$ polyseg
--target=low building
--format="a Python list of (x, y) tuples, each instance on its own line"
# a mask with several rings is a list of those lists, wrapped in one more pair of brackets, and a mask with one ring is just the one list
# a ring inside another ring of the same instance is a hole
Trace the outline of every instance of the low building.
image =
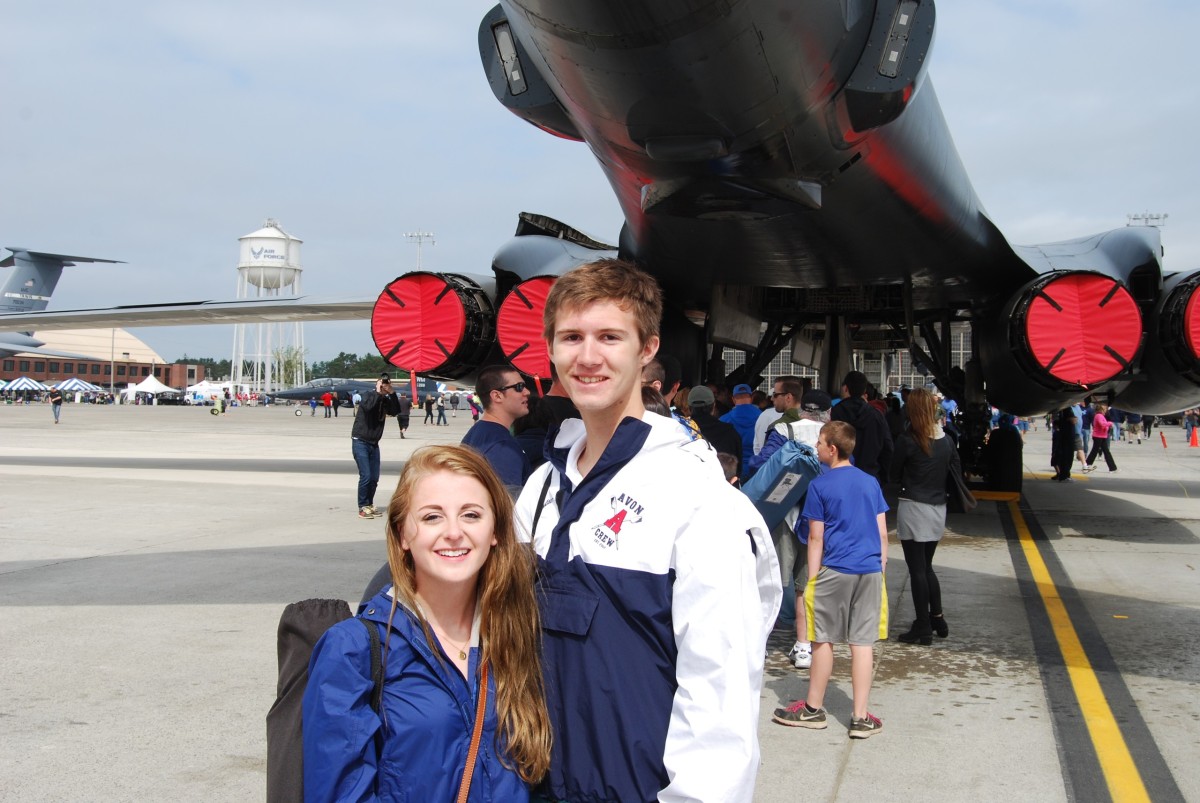
[(9, 380), (25, 376), (48, 385), (74, 376), (105, 388), (115, 387), (118, 391), (151, 375), (164, 384), (180, 390), (206, 379), (203, 365), (170, 364), (137, 337), (122, 329), (83, 329), (40, 333), (35, 336), (45, 343), (45, 349), (81, 355), (81, 357), (53, 357), (42, 354), (20, 354), (0, 359), (0, 379)]

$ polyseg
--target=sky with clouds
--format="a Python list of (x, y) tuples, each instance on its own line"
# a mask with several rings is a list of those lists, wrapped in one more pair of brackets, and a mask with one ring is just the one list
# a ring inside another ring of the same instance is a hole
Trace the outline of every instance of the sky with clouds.
[[(105, 4), (74, 0), (0, 0), (6, 42), (0, 52), (0, 245), (124, 260), (126, 264), (69, 268), (51, 302), (51, 309), (234, 298), (239, 238), (272, 217), (303, 242), (305, 294), (374, 296), (385, 283), (416, 266), (416, 250), (404, 233), (432, 230), (436, 242), (421, 251), (425, 269), (485, 274), (496, 249), (512, 236), (521, 210), (552, 215), (601, 240), (614, 242), (622, 222), (618, 207), (586, 146), (551, 137), (518, 120), (493, 100), (476, 47), (478, 24), (493, 2), (400, 3), (366, 0), (351, 3), (136, 0)], [(1200, 28), (1200, 3), (1153, 0), (1134, 5), (1103, 0), (945, 0), (938, 5), (938, 29), (929, 71), (956, 144), (984, 207), (1013, 244), (1068, 239), (1122, 226), (1130, 212), (1169, 213), (1164, 235), (1167, 270), (1200, 269), (1200, 164), (1190, 147), (1200, 109), (1200, 87), (1192, 76), (1194, 32)], [(183, 355), (228, 357), (233, 327), (134, 328), (134, 332), (169, 360)], [(309, 360), (374, 350), (365, 321), (306, 325)]]

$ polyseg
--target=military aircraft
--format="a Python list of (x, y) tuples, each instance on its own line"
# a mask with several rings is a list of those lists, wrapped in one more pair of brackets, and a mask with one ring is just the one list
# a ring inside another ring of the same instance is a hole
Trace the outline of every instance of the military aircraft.
[[(514, 239), (498, 248), (489, 271), (412, 272), (389, 282), (374, 304), (355, 299), (333, 314), (371, 315), (374, 340), (385, 358), (398, 367), (449, 379), (467, 377), (485, 363), (506, 360), (528, 375), (545, 378), (550, 369), (540, 334), (541, 307), (556, 275), (600, 256), (620, 256), (635, 261), (661, 281), (669, 305), (662, 324), (664, 348), (678, 356), (695, 380), (704, 369), (714, 379), (724, 347), (745, 350), (746, 365), (725, 381), (755, 381), (770, 360), (784, 348), (819, 367), (823, 382), (834, 391), (855, 348), (908, 348), (941, 388), (975, 416), (968, 439), (982, 439), (985, 400), (1017, 414), (1037, 414), (1100, 393), (1122, 408), (1164, 414), (1200, 403), (1200, 271), (1164, 273), (1158, 229), (1130, 227), (1045, 245), (1012, 246), (991, 221), (971, 185), (947, 128), (926, 69), (935, 27), (935, 4), (928, 0), (796, 4), (785, 0), (749, 0), (738, 4), (503, 0), (481, 20), (478, 41), (484, 72), (501, 105), (546, 133), (586, 144), (615, 192), (626, 222), (612, 244), (595, 240), (546, 215), (521, 214)], [(961, 320), (971, 324), (973, 357), (964, 367), (951, 365), (948, 328)], [(60, 326), (72, 313), (39, 313), (39, 327)], [(31, 325), (27, 316), (0, 316), (0, 328)], [(224, 303), (221, 313), (232, 316), (250, 308)], [(273, 301), (272, 315), (288, 315), (286, 302)], [(172, 307), (177, 319), (201, 307)], [(156, 322), (148, 316), (120, 319), (140, 325)]]
[[(302, 385), (290, 389), (277, 391), (270, 394), (272, 398), (307, 402), (310, 398), (315, 398), (319, 401), (325, 392), (331, 392), (338, 398), (340, 406), (349, 406), (354, 394), (375, 390), (376, 379), (353, 379), (325, 377), (312, 379)], [(421, 399), (428, 394), (435, 394), (439, 392), (438, 385), (434, 379), (418, 379), (417, 394)], [(410, 382), (393, 380), (397, 392), (412, 395)]]
[[(98, 263), (121, 264), (114, 260), (53, 254), (9, 247), (10, 256), (0, 261), (0, 268), (13, 268), (13, 272), (4, 283), (0, 296), (0, 310), (19, 314), (39, 311), (45, 309), (61, 275), (63, 268), (78, 263)], [(47, 356), (88, 359), (87, 355), (56, 351), (44, 348), (44, 342), (33, 337), (32, 332), (0, 331), (0, 358), (25, 353)]]

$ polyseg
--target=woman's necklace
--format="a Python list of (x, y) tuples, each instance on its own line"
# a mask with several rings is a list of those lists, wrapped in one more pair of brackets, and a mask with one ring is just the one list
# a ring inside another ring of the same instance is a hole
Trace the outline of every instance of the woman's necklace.
[(467, 642), (461, 646), (452, 641), (444, 632), (439, 632), (438, 635), (458, 651), (458, 660), (465, 660), (467, 657), (466, 649), (470, 642), (470, 637)]
[(470, 643), (470, 635), (464, 644), (459, 645), (450, 639), (442, 629), (435, 625), (422, 603), (418, 593), (417, 598), (417, 604), (421, 611), (422, 615), (431, 628), (438, 637), (440, 642), (443, 641), (451, 645), (457, 650), (458, 656), (458, 660), (467, 660), (467, 650)]

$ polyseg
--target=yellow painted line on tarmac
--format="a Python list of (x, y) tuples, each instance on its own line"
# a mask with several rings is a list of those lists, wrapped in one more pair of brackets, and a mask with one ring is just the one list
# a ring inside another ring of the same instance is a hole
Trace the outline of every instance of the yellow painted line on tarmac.
[(976, 499), (982, 501), (1017, 502), (1020, 498), (1020, 492), (987, 491), (981, 490), (972, 492)]
[[(1030, 472), (1026, 471), (1023, 476), (1025, 479), (1048, 480), (1053, 478), (1056, 474), (1045, 472)], [(1077, 473), (1070, 478), (1074, 481), (1080, 481), (1087, 482), (1090, 478), (1085, 474)]]
[(1046, 610), (1076, 696), (1112, 798), (1116, 803), (1150, 800), (1140, 774), (1072, 623), (1070, 617), (1022, 515), (1017, 500), (1011, 500), (1008, 504), (1020, 543)]

